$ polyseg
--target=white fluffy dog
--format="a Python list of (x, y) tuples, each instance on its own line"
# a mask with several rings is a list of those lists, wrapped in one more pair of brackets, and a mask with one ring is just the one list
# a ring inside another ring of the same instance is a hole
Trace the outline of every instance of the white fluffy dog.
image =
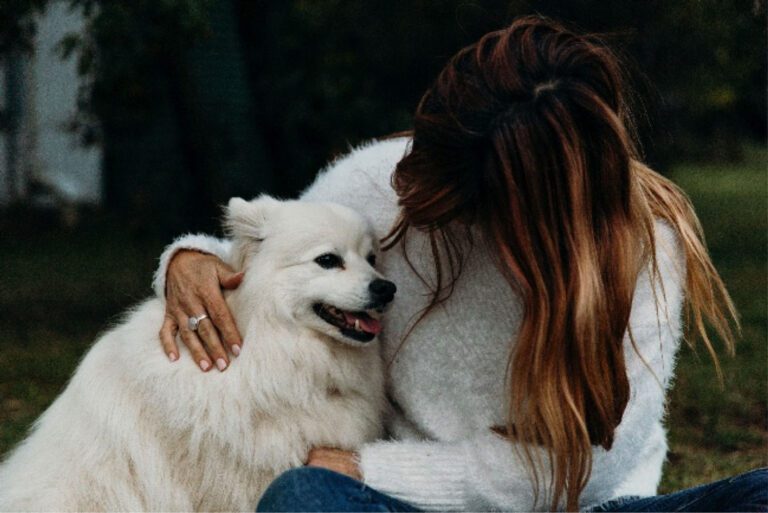
[(202, 374), (188, 354), (172, 365), (163, 354), (157, 333), (164, 316), (164, 303), (154, 298), (135, 308), (121, 324), (104, 335), (87, 354), (66, 389), (38, 420), (32, 432), (0, 468), (0, 510), (92, 511), (97, 510), (229, 510), (252, 511), (265, 488), (278, 473), (304, 462), (311, 447), (326, 446), (351, 450), (379, 436), (384, 405), (383, 377), (376, 337), (380, 330), (379, 314), (395, 293), (394, 284), (384, 280), (372, 265), (377, 243), (367, 223), (353, 211), (339, 205), (276, 200), (265, 196), (249, 202), (237, 198), (230, 201), (225, 222), (234, 240), (233, 265), (246, 270), (244, 282), (226, 298), (246, 342), (240, 355), (226, 372)]

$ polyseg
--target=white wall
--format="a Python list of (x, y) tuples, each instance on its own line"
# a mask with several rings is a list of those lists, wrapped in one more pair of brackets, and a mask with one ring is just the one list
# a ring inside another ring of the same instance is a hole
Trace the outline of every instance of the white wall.
[(32, 171), (37, 179), (51, 187), (65, 201), (83, 203), (101, 203), (101, 165), (102, 153), (99, 147), (84, 148), (80, 146), (75, 135), (66, 131), (66, 125), (75, 113), (78, 88), (80, 81), (76, 71), (76, 57), (63, 62), (56, 48), (62, 37), (71, 32), (82, 30), (83, 20), (79, 13), (70, 10), (67, 2), (60, 0), (52, 3), (38, 23), (34, 57), (31, 63), (30, 117), (34, 133), (34, 150)]

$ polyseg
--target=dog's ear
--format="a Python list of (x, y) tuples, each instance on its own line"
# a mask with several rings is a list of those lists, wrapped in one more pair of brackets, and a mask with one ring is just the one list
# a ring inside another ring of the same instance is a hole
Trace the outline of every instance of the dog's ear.
[(262, 195), (251, 201), (244, 200), (241, 198), (232, 198), (225, 209), (224, 224), (225, 229), (228, 235), (234, 238), (247, 239), (259, 241), (264, 238), (264, 229), (270, 214), (274, 207), (281, 202), (267, 195)]

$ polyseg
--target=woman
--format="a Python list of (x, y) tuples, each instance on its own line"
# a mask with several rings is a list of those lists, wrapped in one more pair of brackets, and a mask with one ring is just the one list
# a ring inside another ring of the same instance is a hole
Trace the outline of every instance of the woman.
[[(311, 468), (290, 471), (273, 483), (258, 508), (265, 510), (459, 510), (618, 507), (616, 499), (633, 508), (628, 496), (654, 496), (665, 455), (664, 400), (681, 334), (681, 313), (686, 308), (692, 330), (710, 347), (705, 321), (731, 346), (730, 319), (736, 319), (731, 301), (705, 250), (695, 215), (681, 190), (639, 162), (618, 59), (598, 39), (573, 33), (546, 18), (526, 17), (458, 52), (418, 104), (412, 135), (364, 146), (331, 166), (302, 197), (343, 203), (369, 216), (385, 241), (382, 268), (400, 287), (398, 300), (386, 319), (383, 352), (389, 367), (389, 393), (395, 409), (387, 428), (396, 441), (375, 442), (353, 454), (331, 448), (315, 448), (308, 457)], [(167, 317), (160, 334), (170, 360), (177, 359), (176, 329), (203, 371), (228, 366), (227, 348), (236, 357), (242, 344), (219, 289), (236, 287), (241, 277), (226, 266), (228, 243), (195, 235), (181, 239), (165, 250), (156, 279), (157, 292), (167, 297)], [(677, 507), (690, 502), (694, 510), (725, 507), (713, 497), (730, 497), (736, 508), (764, 508), (765, 494), (755, 495), (766, 474), (757, 472), (685, 497), (671, 497)], [(187, 327), (187, 319), (207, 314), (196, 333)], [(739, 503), (735, 493), (752, 494)]]

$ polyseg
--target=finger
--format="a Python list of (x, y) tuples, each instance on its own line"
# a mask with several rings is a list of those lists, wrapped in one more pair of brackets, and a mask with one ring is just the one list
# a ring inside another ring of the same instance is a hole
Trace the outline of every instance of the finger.
[(221, 262), (217, 262), (217, 272), (219, 283), (223, 289), (234, 289), (238, 287), (242, 281), (244, 276), (244, 272), (237, 272), (225, 263)]
[(197, 334), (186, 326), (186, 317), (182, 316), (181, 318), (177, 318), (179, 328), (178, 332), (183, 342), (192, 354), (194, 360), (203, 371), (208, 371), (211, 367), (211, 360)]
[(208, 317), (200, 321), (197, 332), (198, 336), (202, 341), (207, 352), (215, 362), (217, 368), (221, 371), (225, 370), (228, 365), (228, 360), (225, 349), (223, 347), (215, 327)]
[(305, 461), (304, 465), (314, 466), (318, 458), (317, 448), (312, 448), (308, 453)]
[(166, 316), (165, 318), (159, 334), (162, 346), (169, 359), (173, 362), (178, 359), (178, 347), (175, 340), (178, 329), (176, 321), (171, 316)]
[(306, 465), (311, 465), (316, 464), (319, 462), (324, 462), (330, 459), (333, 459), (333, 450), (325, 447), (321, 446), (312, 448), (308, 453)]
[(215, 327), (221, 335), (225, 346), (236, 356), (239, 356), (242, 345), (242, 339), (232, 314), (221, 293), (217, 290), (206, 299), (206, 309)]

